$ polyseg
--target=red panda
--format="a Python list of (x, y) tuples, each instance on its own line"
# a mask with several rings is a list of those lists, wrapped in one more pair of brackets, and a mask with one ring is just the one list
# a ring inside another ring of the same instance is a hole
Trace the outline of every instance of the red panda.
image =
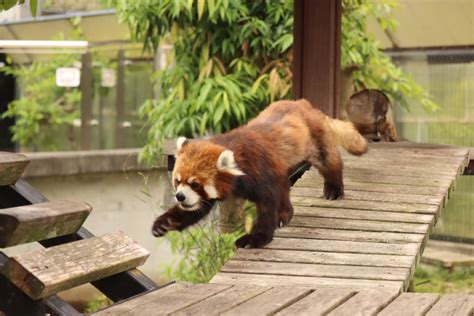
[(303, 99), (295, 101), (278, 101), (269, 106), (246, 125), (209, 139), (189, 142), (183, 137), (178, 138), (176, 162), (173, 172), (173, 184), (176, 194), (177, 205), (157, 218), (153, 226), (153, 234), (158, 237), (170, 230), (181, 230), (195, 223), (209, 213), (216, 201), (224, 200), (232, 195), (252, 201), (256, 204), (257, 217), (250, 234), (243, 236), (236, 241), (236, 247), (258, 248), (268, 244), (273, 238), (274, 230), (279, 226), (286, 225), (292, 218), (293, 208), (290, 202), (290, 184), (287, 171), (305, 160), (317, 168), (324, 179), (324, 198), (331, 200), (342, 198), (344, 194), (342, 171), (344, 167), (336, 145), (340, 145), (353, 155), (361, 155), (368, 150), (367, 142), (358, 132), (351, 123), (330, 118)]

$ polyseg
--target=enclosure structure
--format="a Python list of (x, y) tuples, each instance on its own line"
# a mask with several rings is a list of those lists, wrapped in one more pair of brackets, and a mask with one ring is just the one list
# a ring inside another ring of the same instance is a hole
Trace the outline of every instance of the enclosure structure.
[[(470, 159), (469, 149), (444, 146), (402, 143), (371, 146), (368, 156), (357, 158), (345, 156), (346, 199), (339, 201), (327, 201), (321, 198), (322, 181), (315, 171), (309, 171), (297, 182), (292, 192), (292, 201), (296, 208), (296, 214), (289, 226), (278, 230), (274, 242), (262, 250), (241, 249), (236, 255), (208, 285), (175, 284), (119, 303), (97, 314), (119, 314), (140, 315), (156, 313), (170, 314), (175, 313), (237, 314), (248, 313), (269, 314), (330, 313), (337, 315), (371, 314), (406, 315), (407, 310), (421, 314), (442, 315), (453, 313), (470, 315), (474, 308), (474, 297), (469, 295), (431, 295), (407, 293), (399, 294), (410, 286), (410, 279), (429, 234), (456, 181), (462, 174)], [(324, 111), (331, 115), (337, 115), (336, 99), (337, 65), (328, 52), (311, 54), (311, 47), (306, 54), (303, 42), (316, 40), (306, 33), (307, 38), (294, 48), (301, 51), (294, 63), (299, 64), (301, 72), (294, 80), (300, 97), (315, 98), (326, 98), (328, 104)], [(325, 24), (319, 31), (322, 36), (331, 28), (335, 29), (328, 41), (336, 44), (338, 33), (338, 4), (328, 0), (319, 2), (296, 1), (296, 12), (304, 13), (305, 19), (311, 18), (314, 9), (322, 16), (330, 17), (330, 25)], [(317, 85), (311, 78), (311, 73), (317, 71), (329, 73), (330, 83)], [(7, 192), (21, 189), (21, 185), (6, 185)], [(315, 84), (318, 94), (314, 93), (311, 84)], [(380, 164), (391, 168), (376, 168)], [(313, 56), (306, 60), (302, 56)], [(296, 38), (304, 35), (296, 33)]]

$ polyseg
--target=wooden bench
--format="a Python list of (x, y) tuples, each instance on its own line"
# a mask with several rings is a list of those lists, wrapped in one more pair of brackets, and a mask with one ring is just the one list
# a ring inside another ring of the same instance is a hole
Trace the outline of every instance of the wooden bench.
[(65, 201), (49, 202), (19, 178), (28, 164), (26, 157), (20, 154), (0, 153), (0, 249), (37, 241), (47, 248), (11, 257), (0, 251), (0, 312), (9, 315), (42, 315), (49, 313), (56, 315), (74, 315), (79, 313), (55, 294), (89, 282), (114, 301), (118, 301), (157, 289), (157, 285), (135, 268), (144, 263), (149, 253), (122, 232), (113, 233), (95, 237), (82, 226), (93, 208), (85, 203)]

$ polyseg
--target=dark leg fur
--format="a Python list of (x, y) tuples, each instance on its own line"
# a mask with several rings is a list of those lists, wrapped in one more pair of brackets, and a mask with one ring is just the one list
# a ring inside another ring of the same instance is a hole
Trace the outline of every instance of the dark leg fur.
[(205, 201), (202, 205), (198, 210), (192, 211), (185, 211), (181, 209), (178, 205), (176, 205), (166, 212), (157, 218), (154, 223), (152, 228), (152, 232), (155, 237), (160, 237), (165, 235), (169, 231), (176, 230), (180, 231), (196, 223), (210, 212), (214, 205), (216, 201)]
[(324, 197), (329, 200), (334, 200), (342, 198), (344, 196), (343, 175), (342, 177), (343, 165), (340, 155), (336, 147), (319, 143), (318, 150), (318, 157), (313, 157), (312, 163), (319, 171), (324, 178)]
[(235, 243), (238, 248), (260, 248), (271, 242), (273, 238), (274, 231), (276, 228), (277, 215), (276, 212), (277, 209), (275, 203), (271, 204), (260, 203), (256, 203), (257, 211), (257, 216), (256, 221), (253, 226), (250, 234), (240, 237)]
[(280, 201), (280, 206), (278, 210), (278, 217), (279, 215), (278, 226), (282, 227), (288, 224), (292, 218), (294, 210), (293, 211), (293, 206), (291, 205), (289, 193), (290, 193), (290, 185), (287, 179), (285, 177), (283, 180), (284, 182), (282, 186)]

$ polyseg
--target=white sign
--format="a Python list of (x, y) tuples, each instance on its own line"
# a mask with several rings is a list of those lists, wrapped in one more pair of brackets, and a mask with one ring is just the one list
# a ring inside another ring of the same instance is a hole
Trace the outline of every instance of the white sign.
[(64, 67), (62, 68), (57, 68), (56, 71), (56, 85), (60, 87), (78, 87), (80, 84), (80, 71), (78, 68)]
[(114, 69), (107, 68), (103, 68), (101, 71), (101, 86), (104, 87), (114, 87), (116, 83), (116, 74)]

